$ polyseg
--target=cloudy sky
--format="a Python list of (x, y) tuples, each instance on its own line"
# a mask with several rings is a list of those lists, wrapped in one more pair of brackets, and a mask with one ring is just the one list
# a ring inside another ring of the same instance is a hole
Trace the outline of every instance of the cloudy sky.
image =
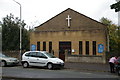
[[(113, 23), (118, 24), (118, 13), (115, 13), (113, 9), (112, 11), (110, 8), (111, 3), (112, 4), (117, 2), (114, 0), (15, 0), (18, 2), (22, 5), (22, 20), (24, 20), (27, 25), (33, 27), (31, 26), (35, 26), (39, 25), (53, 17), (63, 11), (67, 9), (68, 8), (74, 9), (74, 10), (87, 16), (98, 21), (103, 17), (107, 18), (113, 21)], [(4, 16), (5, 17), (11, 13), (16, 17), (19, 17), (20, 13), (19, 15), (20, 8), (19, 5), (12, 0), (0, 0), (0, 22)]]

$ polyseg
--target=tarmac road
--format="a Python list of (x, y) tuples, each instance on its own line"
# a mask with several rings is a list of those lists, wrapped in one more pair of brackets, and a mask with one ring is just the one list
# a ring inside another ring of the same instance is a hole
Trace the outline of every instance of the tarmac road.
[(88, 72), (84, 72), (72, 70), (67, 69), (57, 70), (50, 70), (37, 67), (28, 68), (24, 68), (21, 66), (17, 66), (15, 67), (3, 67), (2, 70), (3, 75), (2, 73), (2, 75), (5, 79), (5, 77), (9, 78), (7, 77), (20, 78), (29, 78), (33, 79), (37, 78), (35, 79), (44, 78), (113, 78), (120, 79), (120, 77), (116, 75), (103, 73)]

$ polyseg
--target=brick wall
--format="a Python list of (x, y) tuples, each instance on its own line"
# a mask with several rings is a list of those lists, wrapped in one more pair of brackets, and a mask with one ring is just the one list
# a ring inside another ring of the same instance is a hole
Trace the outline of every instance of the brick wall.
[(66, 59), (66, 62), (82, 62), (95, 63), (106, 63), (106, 61), (104, 57), (105, 56), (68, 56), (70, 57), (66, 57), (65, 61)]

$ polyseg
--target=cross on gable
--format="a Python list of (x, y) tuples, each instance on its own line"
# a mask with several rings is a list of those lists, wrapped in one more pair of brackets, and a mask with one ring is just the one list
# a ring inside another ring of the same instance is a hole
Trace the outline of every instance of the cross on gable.
[(70, 27), (70, 21), (71, 19), (69, 15), (68, 16), (67, 18), (66, 18), (68, 22), (68, 27)]

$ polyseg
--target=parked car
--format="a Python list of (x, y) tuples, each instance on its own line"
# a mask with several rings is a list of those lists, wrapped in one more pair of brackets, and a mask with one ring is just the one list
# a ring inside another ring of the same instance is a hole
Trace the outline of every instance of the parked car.
[(0, 54), (0, 64), (2, 67), (10, 65), (17, 65), (19, 62), (20, 61), (16, 58), (10, 57), (5, 55), (1, 53)]
[(52, 54), (45, 51), (27, 51), (29, 52), (25, 52), (22, 56), (22, 64), (24, 68), (31, 66), (35, 66), (46, 67), (49, 69), (60, 68), (64, 67), (64, 61), (52, 55)]
[(117, 72), (120, 77), (120, 57), (118, 57), (115, 63), (116, 72)]

